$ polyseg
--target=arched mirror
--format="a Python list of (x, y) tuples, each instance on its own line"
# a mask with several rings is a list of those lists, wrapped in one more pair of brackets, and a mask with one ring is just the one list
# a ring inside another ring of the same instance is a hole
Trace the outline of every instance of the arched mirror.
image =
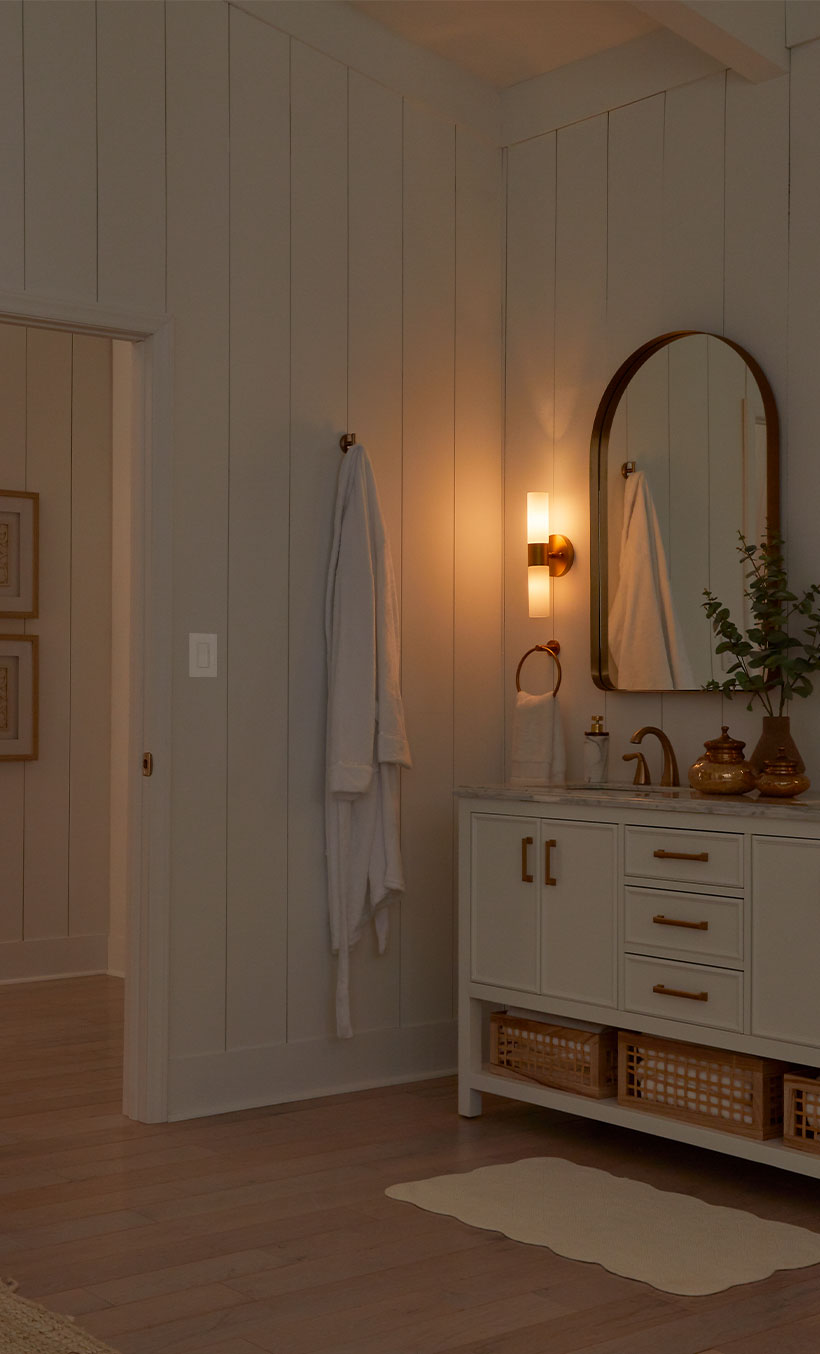
[(713, 334), (684, 330), (655, 338), (632, 354), (611, 379), (596, 413), (591, 448), (592, 678), (601, 689), (640, 691), (700, 690), (709, 679), (723, 676), (722, 656), (714, 656), (712, 629), (703, 609), (703, 590), (709, 587), (737, 617), (744, 616), (744, 577), (737, 548), (739, 530), (749, 542), (760, 543), (768, 529), (779, 532), (779, 439), (777, 410), (769, 383), (755, 360), (736, 343)]

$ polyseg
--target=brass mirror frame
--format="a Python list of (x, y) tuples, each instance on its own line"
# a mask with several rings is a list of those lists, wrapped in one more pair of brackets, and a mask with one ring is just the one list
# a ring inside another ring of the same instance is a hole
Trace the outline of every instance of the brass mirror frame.
[(760, 390), (766, 419), (767, 441), (767, 530), (780, 533), (780, 489), (779, 422), (775, 398), (767, 378), (756, 360), (739, 344), (721, 334), (696, 330), (678, 330), (656, 337), (634, 351), (617, 370), (607, 386), (596, 411), (591, 439), (590, 476), (590, 527), (591, 650), (593, 683), (601, 690), (618, 691), (609, 670), (608, 618), (602, 601), (608, 578), (608, 528), (606, 511), (601, 511), (602, 500), (606, 506), (609, 437), (614, 417), (621, 399), (634, 375), (651, 357), (678, 339), (703, 334), (725, 343), (739, 354), (753, 374)]

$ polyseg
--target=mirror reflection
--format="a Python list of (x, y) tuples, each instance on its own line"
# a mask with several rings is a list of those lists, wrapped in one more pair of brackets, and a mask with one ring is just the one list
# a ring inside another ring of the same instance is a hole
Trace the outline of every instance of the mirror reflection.
[(696, 690), (723, 673), (724, 657), (714, 655), (712, 631), (702, 606), (704, 587), (713, 590), (737, 617), (743, 615), (743, 573), (737, 550), (739, 530), (754, 543), (763, 539), (767, 523), (778, 529), (778, 438), (776, 406), (767, 380), (752, 358), (732, 342), (711, 334), (689, 333), (663, 336), (640, 348), (615, 375), (599, 407), (592, 439), (592, 568), (593, 678), (604, 689), (640, 691)]

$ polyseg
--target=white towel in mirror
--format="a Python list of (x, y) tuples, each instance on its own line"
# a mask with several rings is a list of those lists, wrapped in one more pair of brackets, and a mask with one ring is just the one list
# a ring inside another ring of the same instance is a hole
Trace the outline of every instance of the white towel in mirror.
[(696, 687), (676, 612), (661, 531), (647, 480), (643, 472), (635, 471), (628, 477), (624, 500), (618, 588), (608, 618), (609, 649), (617, 666), (617, 685), (619, 690), (690, 690)]

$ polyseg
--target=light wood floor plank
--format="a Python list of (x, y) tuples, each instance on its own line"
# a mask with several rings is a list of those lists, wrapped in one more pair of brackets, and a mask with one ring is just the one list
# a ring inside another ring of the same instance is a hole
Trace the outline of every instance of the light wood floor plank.
[(486, 1096), (484, 1116), (470, 1121), (457, 1117), (453, 1079), (372, 1090), (175, 1124), (139, 1125), (120, 1114), (122, 983), (97, 977), (0, 988), (0, 1273), (18, 1279), (22, 1293), (71, 1316), (123, 1354), (583, 1354), (814, 1354), (820, 1352), (820, 1267), (776, 1273), (765, 1281), (697, 1299), (666, 1294), (583, 1263), (387, 1199), (383, 1190), (392, 1183), (540, 1154), (557, 1155), (720, 1204), (820, 1230), (820, 1183), (598, 1124)]

